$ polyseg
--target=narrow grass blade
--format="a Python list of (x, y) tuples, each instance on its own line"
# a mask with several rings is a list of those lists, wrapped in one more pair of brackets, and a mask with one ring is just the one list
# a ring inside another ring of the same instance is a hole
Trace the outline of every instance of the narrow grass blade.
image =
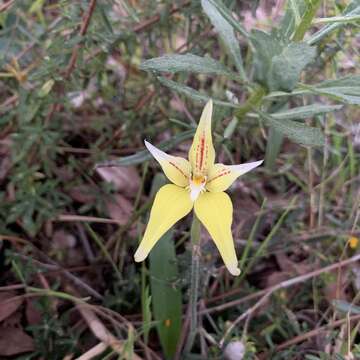
[[(247, 241), (240, 260), (239, 266), (241, 270), (243, 269), (248, 258), (249, 253), (253, 243), (262, 215), (262, 212), (266, 204), (266, 199), (265, 197), (261, 206), (259, 214), (256, 219), (252, 227), (249, 237)], [(236, 278), (234, 282), (234, 286), (237, 286), (240, 282), (241, 278)]]
[(275, 235), (281, 226), (289, 212), (290, 212), (297, 199), (295, 196), (292, 201), (290, 203), (288, 207), (280, 217), (267, 236), (256, 251), (253, 257), (252, 256), (248, 263), (246, 267), (243, 271), (241, 275), (240, 274), (241, 278), (245, 277), (257, 260), (258, 259), (263, 256), (268, 246), (268, 245)]
[(142, 273), (142, 293), (141, 298), (142, 306), (143, 328), (143, 336), (145, 344), (149, 343), (148, 342), (149, 334), (151, 327), (152, 312), (151, 311), (151, 300), (150, 291), (149, 287), (146, 285), (145, 274), (145, 266), (143, 266)]

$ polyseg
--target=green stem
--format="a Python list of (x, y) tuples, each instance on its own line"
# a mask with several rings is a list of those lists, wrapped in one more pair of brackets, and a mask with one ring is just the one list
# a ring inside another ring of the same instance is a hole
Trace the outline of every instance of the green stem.
[(308, 6), (304, 14), (302, 19), (295, 32), (292, 40), (298, 42), (298, 41), (302, 41), (304, 37), (306, 32), (310, 27), (318, 9), (321, 4), (321, 0), (312, 0), (308, 2)]
[(255, 107), (256, 108), (261, 102), (263, 98), (266, 94), (266, 90), (262, 87), (260, 86), (256, 88), (256, 89), (249, 97), (245, 103), (241, 107), (236, 110), (235, 115), (238, 120), (242, 120), (243, 117), (251, 110)]
[(201, 226), (200, 222), (194, 214), (191, 230), (192, 254), (191, 268), (190, 291), (190, 330), (189, 334), (185, 348), (185, 353), (189, 353), (191, 351), (196, 335), (198, 323), (198, 317), (197, 308), (199, 285), (200, 253), (200, 234)]

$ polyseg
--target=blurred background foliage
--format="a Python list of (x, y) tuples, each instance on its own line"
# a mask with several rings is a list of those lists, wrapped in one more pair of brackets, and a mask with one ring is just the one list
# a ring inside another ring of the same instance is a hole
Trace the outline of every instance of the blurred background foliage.
[[(358, 256), (360, 115), (359, 30), (360, 4), (358, 0), (191, 1), (91, 0), (9, 0), (0, 2), (0, 272), (0, 356), (25, 359), (75, 359), (100, 344), (98, 358), (191, 359), (350, 359), (359, 357), (359, 265), (353, 259), (351, 269), (340, 268), (339, 262)], [(143, 148), (145, 138), (167, 151), (185, 156), (204, 102), (210, 97), (215, 101), (214, 138), (221, 162), (237, 163), (266, 158), (266, 166), (245, 177), (231, 190), (234, 201), (234, 236), (243, 273), (237, 280), (226, 274), (207, 235), (203, 233), (199, 331), (192, 349), (186, 346), (190, 252), (188, 248), (189, 225), (185, 220), (159, 243), (147, 265), (134, 265), (133, 252), (142, 234), (154, 191), (164, 180), (155, 176), (158, 168)], [(270, 297), (223, 338), (235, 320), (247, 311), (267, 290)], [(272, 291), (273, 286), (294, 277), (293, 285)], [(319, 270), (316, 274), (305, 279), (306, 274)]]

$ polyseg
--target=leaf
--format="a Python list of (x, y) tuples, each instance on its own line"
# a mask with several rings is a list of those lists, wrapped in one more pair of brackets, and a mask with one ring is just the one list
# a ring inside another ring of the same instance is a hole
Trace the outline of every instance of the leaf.
[(275, 166), (276, 160), (281, 148), (284, 139), (284, 135), (278, 131), (273, 127), (270, 127), (266, 146), (265, 161), (265, 165), (267, 169), (272, 170), (276, 167)]
[(301, 71), (315, 58), (316, 52), (315, 48), (300, 42), (298, 43), (291, 43), (283, 49), (281, 53), (273, 58), (271, 67), (269, 72), (268, 83), (270, 91), (281, 89), (287, 91), (291, 91), (296, 85), (299, 79)]
[(264, 85), (271, 91), (283, 90), (284, 91), (292, 91), (297, 83), (299, 79), (302, 70), (314, 59), (316, 52), (315, 48), (303, 42), (299, 42), (286, 44), (279, 36), (276, 32), (269, 34), (259, 30), (254, 30), (251, 34), (251, 41), (255, 50), (254, 60), (255, 74), (255, 79), (260, 83)]
[(226, 76), (233, 74), (226, 67), (217, 61), (209, 57), (202, 57), (195, 55), (189, 53), (184, 55), (174, 54), (150, 59), (143, 62), (140, 67), (142, 70), (174, 73), (181, 72), (190, 72), (210, 74), (223, 75), (228, 75)]
[(273, 117), (262, 112), (258, 111), (258, 113), (261, 117), (266, 122), (268, 126), (271, 126), (280, 133), (286, 136), (292, 140), (298, 143), (309, 146), (322, 146), (324, 143), (324, 136), (320, 129), (304, 125), (295, 121), (289, 120), (278, 120)]
[[(175, 247), (173, 236), (173, 230), (169, 230), (165, 235), (163, 235), (149, 254), (151, 282), (151, 293), (154, 318), (158, 323), (157, 328), (164, 353), (167, 358), (172, 359), (176, 351), (177, 344), (180, 336), (181, 328), (182, 304), (180, 288), (175, 285), (178, 278), (178, 269), (176, 260)], [(159, 175), (154, 180), (152, 192), (155, 193), (165, 181), (164, 175)]]
[(118, 166), (116, 167), (101, 167), (96, 169), (96, 170), (103, 180), (112, 184), (115, 190), (129, 197), (134, 197), (136, 194), (140, 186), (140, 178), (138, 173), (135, 167), (123, 166)]
[(105, 204), (107, 212), (112, 219), (117, 220), (120, 225), (124, 225), (127, 224), (133, 212), (134, 208), (134, 204), (127, 199), (123, 196), (119, 194), (115, 194), (110, 197), (106, 197)]
[[(343, 107), (340, 105), (330, 105), (316, 104), (317, 103), (306, 106), (303, 106), (271, 113), (272, 117), (279, 120), (304, 119), (317, 115), (340, 109)], [(270, 128), (266, 149), (265, 162), (267, 168), (272, 170), (275, 166), (275, 162), (281, 147), (283, 140), (283, 134), (279, 132), (273, 128)]]
[(254, 56), (255, 80), (267, 87), (268, 87), (267, 80), (267, 75), (271, 66), (273, 57), (280, 53), (282, 51), (283, 45), (280, 40), (281, 39), (276, 38), (276, 34), (271, 35), (263, 31), (257, 30), (256, 29), (251, 31), (250, 40), (253, 46), (255, 52)]
[(301, 86), (313, 93), (327, 96), (336, 100), (341, 101), (348, 104), (356, 105), (360, 105), (360, 75), (351, 75), (335, 80), (328, 80), (316, 85), (308, 86), (310, 85), (303, 85)]
[(145, 344), (148, 344), (149, 333), (151, 328), (151, 321), (152, 317), (151, 308), (151, 301), (150, 290), (148, 286), (146, 286), (143, 291), (142, 296), (142, 308), (143, 326), (143, 330), (144, 336), (143, 334)]
[[(114, 166), (127, 166), (136, 165), (144, 162), (153, 158), (147, 149), (145, 149), (133, 155), (114, 160), (107, 161), (96, 165), (96, 168)], [(178, 144), (184, 141), (193, 137), (195, 130), (188, 130), (174, 136), (169, 140), (160, 143), (157, 147), (164, 151), (168, 151), (174, 147)]]
[(0, 356), (11, 356), (27, 352), (34, 351), (34, 342), (32, 338), (28, 335), (20, 328), (10, 327), (6, 327), (2, 326), (0, 329)]
[[(335, 23), (329, 24), (325, 26), (320, 30), (313, 34), (307, 41), (308, 45), (313, 45), (320, 41), (321, 40), (326, 36), (337, 29), (341, 28), (342, 27), (347, 24), (340, 22)], [(345, 16), (351, 16), (360, 15), (360, 1), (358, 0), (354, 0), (350, 2), (350, 3), (345, 9), (342, 15)]]
[(304, 12), (300, 22), (296, 28), (293, 36), (293, 40), (299, 42), (297, 41), (302, 41), (304, 37), (306, 32), (311, 26), (312, 21), (315, 16), (316, 12), (320, 6), (321, 2), (320, 0), (312, 0), (306, 2), (306, 9)]
[(91, 186), (91, 185), (82, 184), (80, 185), (76, 185), (66, 190), (67, 193), (74, 201), (85, 204), (94, 203), (96, 200), (96, 195), (95, 195), (97, 191), (95, 187)]
[[(194, 100), (203, 102), (207, 102), (210, 98), (209, 96), (202, 94), (198, 91), (192, 88), (187, 86), (168, 79), (163, 77), (158, 77), (159, 82), (163, 85), (168, 87), (173, 90), (185, 96)], [(214, 104), (222, 106), (237, 108), (239, 108), (239, 105), (215, 99), (212, 98)]]
[(332, 303), (336, 309), (340, 311), (345, 313), (356, 314), (360, 314), (360, 307), (349, 303), (343, 300), (333, 300)]
[(246, 79), (246, 75), (244, 69), (238, 40), (236, 38), (232, 27), (229, 23), (227, 19), (219, 12), (218, 8), (214, 5), (215, 1), (207, 0), (202, 0), (201, 2), (203, 10), (209, 18), (212, 24), (215, 28), (224, 44), (229, 54), (232, 58), (239, 73), (242, 79)]
[(42, 315), (43, 315), (41, 311), (37, 306), (37, 300), (33, 298), (27, 298), (26, 301), (26, 312), (25, 312), (27, 324), (31, 326), (34, 325), (40, 325), (42, 320)]
[(229, 9), (219, 0), (208, 0), (209, 3), (214, 6), (221, 15), (231, 26), (245, 37), (248, 38), (249, 34), (246, 29), (242, 26), (238, 20), (234, 19)]
[(304, 0), (288, 0), (288, 6), (286, 6), (286, 10), (284, 15), (280, 22), (279, 32), (286, 38), (290, 39), (295, 30), (295, 27), (300, 23), (300, 19), (303, 15), (306, 9), (306, 4)]
[(16, 293), (10, 292), (3, 292), (1, 293), (0, 294), (0, 322), (7, 318), (15, 312), (23, 302), (23, 299), (21, 298), (16, 297)]
[(293, 119), (304, 119), (312, 117), (318, 115), (338, 110), (342, 108), (342, 105), (326, 105), (314, 103), (310, 105), (305, 106), (297, 107), (287, 110), (274, 113), (271, 114), (272, 117), (279, 120), (286, 119), (290, 120)]
[(292, 93), (288, 93), (279, 91), (272, 92), (265, 97), (269, 99), (276, 97), (288, 97), (288, 96), (315, 94), (325, 96), (334, 100), (342, 102), (347, 104), (358, 105), (360, 104), (360, 75), (350, 75), (345, 77), (337, 79), (331, 80), (327, 80), (317, 84), (311, 85), (303, 84), (299, 84), (299, 88), (295, 89)]

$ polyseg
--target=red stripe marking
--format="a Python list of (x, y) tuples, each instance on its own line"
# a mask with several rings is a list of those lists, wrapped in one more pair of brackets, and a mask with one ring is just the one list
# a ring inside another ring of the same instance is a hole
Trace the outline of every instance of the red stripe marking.
[(199, 171), (201, 171), (203, 166), (204, 159), (205, 143), (205, 138), (204, 134), (203, 134), (200, 139), (200, 158)]
[(223, 169), (222, 172), (214, 177), (208, 180), (207, 183), (208, 183), (216, 179), (229, 174), (232, 172), (229, 170)]
[(176, 168), (185, 178), (188, 178), (186, 174), (184, 173), (180, 167), (173, 162), (171, 161), (169, 161), (169, 165), (170, 164)]

